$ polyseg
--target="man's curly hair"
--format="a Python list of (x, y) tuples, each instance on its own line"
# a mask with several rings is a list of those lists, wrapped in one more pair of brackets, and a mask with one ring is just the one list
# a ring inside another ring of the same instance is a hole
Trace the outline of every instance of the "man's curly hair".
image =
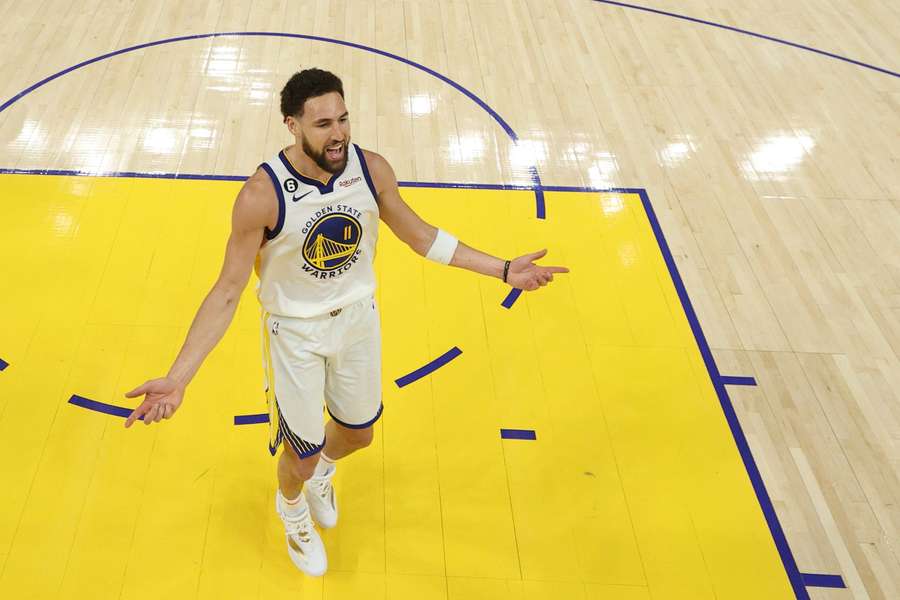
[(343, 86), (340, 78), (330, 72), (316, 68), (309, 68), (296, 73), (290, 78), (281, 91), (280, 96), (280, 108), (285, 119), (289, 116), (302, 117), (304, 104), (307, 99), (320, 96), (332, 92), (337, 92), (344, 98)]

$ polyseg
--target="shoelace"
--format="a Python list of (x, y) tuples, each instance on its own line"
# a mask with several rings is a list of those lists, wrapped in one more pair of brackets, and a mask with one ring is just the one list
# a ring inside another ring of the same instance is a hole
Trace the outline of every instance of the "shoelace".
[(311, 539), (310, 535), (312, 527), (312, 522), (308, 510), (298, 515), (291, 515), (285, 512), (284, 519), (286, 526), (286, 533), (289, 535), (295, 535), (304, 543), (309, 543)]
[(311, 477), (307, 482), (308, 487), (324, 500), (329, 500), (329, 495), (331, 490), (330, 477)]

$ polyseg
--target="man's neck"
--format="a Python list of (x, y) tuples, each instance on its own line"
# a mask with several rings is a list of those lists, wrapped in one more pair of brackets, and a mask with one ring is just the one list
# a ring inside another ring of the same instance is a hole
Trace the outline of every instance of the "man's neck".
[(289, 147), (285, 150), (285, 154), (293, 167), (302, 175), (308, 178), (320, 181), (323, 185), (327, 185), (333, 174), (320, 168), (316, 162), (303, 152), (299, 144), (295, 144)]

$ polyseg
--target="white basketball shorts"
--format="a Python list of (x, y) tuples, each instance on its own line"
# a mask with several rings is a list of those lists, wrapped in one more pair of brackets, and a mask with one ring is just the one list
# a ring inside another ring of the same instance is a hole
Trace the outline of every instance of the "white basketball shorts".
[(285, 438), (300, 457), (312, 456), (324, 448), (325, 438), (323, 404), (334, 421), (345, 427), (358, 429), (369, 427), (380, 417), (382, 410), (380, 321), (374, 298), (369, 297), (321, 317), (303, 318), (284, 317), (263, 312), (262, 319), (263, 358), (270, 427), (269, 449), (272, 456)]

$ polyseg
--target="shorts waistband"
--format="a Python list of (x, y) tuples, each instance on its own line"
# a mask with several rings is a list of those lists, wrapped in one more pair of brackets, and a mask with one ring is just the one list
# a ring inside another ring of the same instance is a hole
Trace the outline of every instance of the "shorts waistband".
[(366, 303), (374, 302), (374, 295), (370, 295), (344, 306), (316, 316), (308, 317), (301, 317), (282, 315), (272, 315), (284, 319), (294, 319), (304, 321), (314, 321), (334, 318), (341, 314), (344, 311)]

